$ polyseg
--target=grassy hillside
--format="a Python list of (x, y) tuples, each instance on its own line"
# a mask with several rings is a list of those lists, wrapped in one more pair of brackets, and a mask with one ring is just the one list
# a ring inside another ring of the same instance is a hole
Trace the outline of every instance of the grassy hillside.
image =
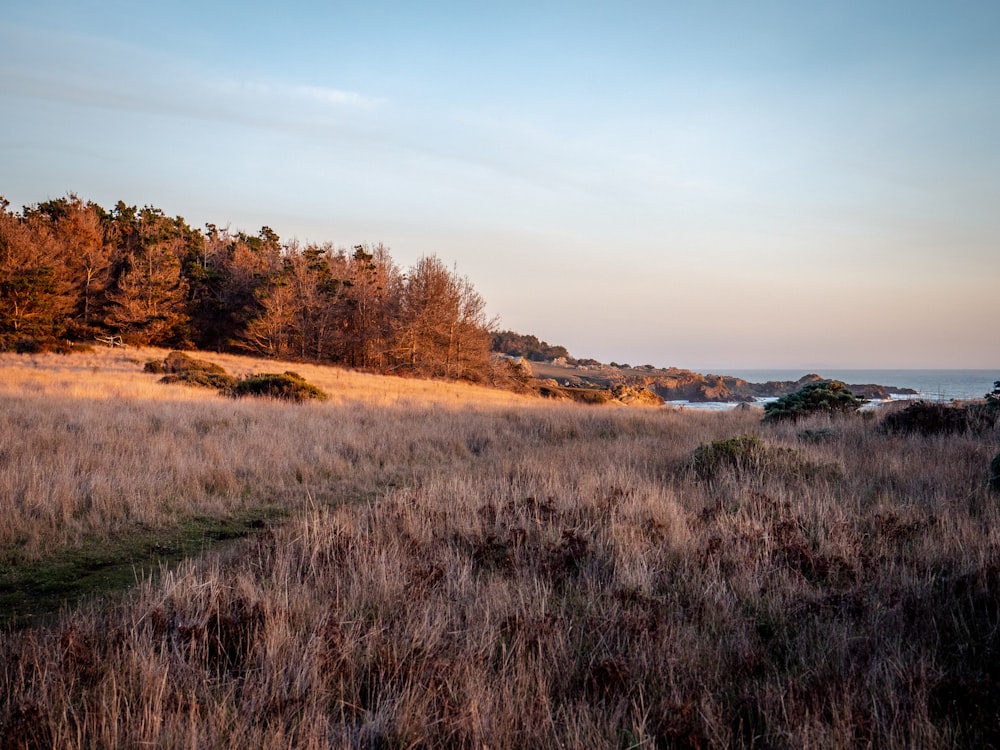
[[(144, 580), (125, 598), (93, 600), (47, 625), (0, 634), (0, 747), (554, 747), (979, 747), (1000, 744), (1000, 610), (997, 498), (985, 488), (987, 466), (1000, 446), (1000, 433), (929, 437), (882, 434), (876, 416), (762, 425), (754, 413), (685, 413), (548, 403), (468, 386), (384, 378), (302, 365), (294, 368), (332, 397), (324, 403), (229, 400), (211, 391), (161, 385), (141, 364), (165, 353), (146, 350), (72, 356), (0, 357), (1, 547), (7, 571), (25, 571), (85, 551), (125, 545), (138, 556), (180, 529), (256, 527), (259, 532)], [(204, 354), (236, 375), (285, 369), (270, 363)]]

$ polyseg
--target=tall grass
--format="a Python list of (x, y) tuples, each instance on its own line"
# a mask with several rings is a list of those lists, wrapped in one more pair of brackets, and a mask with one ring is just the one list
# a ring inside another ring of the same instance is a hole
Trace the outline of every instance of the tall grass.
[[(320, 406), (290, 406), (272, 401), (234, 401), (202, 389), (158, 384), (159, 376), (142, 372), (142, 361), (164, 356), (148, 348), (139, 354), (105, 352), (69, 357), (51, 354), (28, 357), (0, 354), (0, 459), (4, 468), (0, 476), (0, 548), (8, 559), (37, 559), (55, 546), (77, 545), (88, 538), (122, 534), (137, 527), (164, 526), (191, 515), (222, 515), (260, 503), (299, 507), (308, 493), (325, 498), (370, 494), (437, 460), (443, 442), (460, 445), (462, 437), (452, 437), (452, 408), (524, 403), (518, 396), (470, 386), (382, 377), (318, 367), (301, 366), (302, 375), (331, 394), (331, 403)], [(237, 375), (269, 369), (268, 363), (219, 354), (215, 359)]]
[[(4, 475), (83, 477), (105, 451), (80, 447), (103, 440), (121, 460), (97, 464), (109, 490), (76, 517), (65, 509), (79, 500), (79, 481), (54, 492), (36, 480), (33, 515), (14, 504), (21, 534), (35, 533), (34, 546), (12, 538), (26, 556), (118, 524), (118, 528), (247, 503), (284, 502), (293, 512), (289, 521), (224, 552), (195, 559), (144, 582), (122, 603), (79, 607), (54, 626), (0, 635), (0, 746), (15, 747), (911, 747), (994, 746), (1000, 743), (1000, 562), (996, 501), (985, 490), (986, 469), (1000, 435), (884, 436), (869, 417), (762, 425), (752, 413), (704, 414), (555, 405), (413, 383), (429, 392), (379, 396), (363, 375), (317, 371), (301, 373), (339, 399), (327, 404), (233, 403), (186, 391), (110, 403), (65, 394), (54, 384), (41, 400), (17, 384), (4, 396), (6, 432), (20, 433), (39, 457), (30, 473), (6, 464)], [(721, 463), (713, 472), (695, 472), (693, 457), (700, 445), (740, 435), (756, 435), (762, 452), (751, 465)], [(138, 468), (145, 460), (156, 474), (144, 481)], [(805, 428), (824, 439), (801, 440)]]

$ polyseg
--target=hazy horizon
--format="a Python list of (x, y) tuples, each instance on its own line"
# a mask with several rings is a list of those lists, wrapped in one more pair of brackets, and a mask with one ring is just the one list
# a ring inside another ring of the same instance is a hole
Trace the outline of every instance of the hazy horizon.
[(0, 21), (0, 191), (15, 208), (71, 193), (108, 207), (118, 201), (154, 205), (199, 227), (209, 222), (253, 232), (267, 224), (285, 240), (386, 243), (402, 266), (433, 253), (471, 279), (501, 326), (566, 346), (575, 357), (696, 369), (987, 369), (1000, 366), (995, 340), (1000, 301), (1000, 228), (994, 216), (1000, 191), (1000, 46), (1000, 5), (992, 3), (854, 2), (815, 7), (791, 2), (690, 4), (507, 3), (490, 9), (466, 3), (285, 4), (177, 2), (164, 11), (141, 3), (40, 1), (12, 3)]

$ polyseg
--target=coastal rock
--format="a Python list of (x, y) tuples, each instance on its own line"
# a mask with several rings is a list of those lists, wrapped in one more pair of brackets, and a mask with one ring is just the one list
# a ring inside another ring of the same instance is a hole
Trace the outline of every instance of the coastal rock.
[[(554, 363), (534, 363), (537, 378), (557, 381), (564, 388), (599, 389), (610, 393), (613, 389), (625, 386), (648, 390), (665, 401), (687, 401), (695, 403), (716, 402), (736, 402), (751, 403), (761, 398), (774, 398), (791, 394), (811, 383), (828, 379), (817, 373), (809, 373), (794, 381), (774, 381), (755, 383), (731, 376), (701, 373), (676, 367), (657, 369), (646, 366), (638, 368), (612, 367), (588, 360), (586, 369), (558, 365)], [(912, 389), (873, 384), (847, 385), (856, 395), (873, 400), (884, 400), (896, 395), (916, 395)]]
[(616, 401), (628, 405), (640, 405), (659, 406), (664, 404), (664, 399), (645, 386), (617, 385), (611, 389), (612, 398)]

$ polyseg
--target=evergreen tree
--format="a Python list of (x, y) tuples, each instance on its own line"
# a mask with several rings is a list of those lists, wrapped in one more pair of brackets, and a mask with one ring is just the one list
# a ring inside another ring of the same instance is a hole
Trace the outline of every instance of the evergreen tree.
[(160, 210), (147, 207), (137, 214), (126, 211), (119, 218), (125, 252), (122, 269), (114, 289), (108, 296), (111, 307), (105, 321), (112, 329), (137, 343), (150, 344), (176, 344), (183, 340), (187, 331), (187, 281), (182, 275), (182, 260), (186, 255), (184, 224), (182, 219), (168, 219)]
[(76, 306), (77, 296), (70, 279), (65, 255), (45, 220), (37, 216), (20, 216), (8, 211), (9, 203), (0, 197), (0, 332), (12, 334), (48, 337), (61, 335), (65, 330), (66, 323)]
[(78, 332), (90, 334), (92, 325), (99, 319), (103, 295), (109, 282), (112, 265), (112, 247), (105, 239), (105, 232), (102, 220), (103, 211), (95, 203), (85, 203), (73, 193), (66, 198), (48, 201), (26, 210), (26, 215), (30, 218), (48, 225), (61, 251), (70, 281), (78, 298), (77, 308), (74, 312), (74, 323)]

